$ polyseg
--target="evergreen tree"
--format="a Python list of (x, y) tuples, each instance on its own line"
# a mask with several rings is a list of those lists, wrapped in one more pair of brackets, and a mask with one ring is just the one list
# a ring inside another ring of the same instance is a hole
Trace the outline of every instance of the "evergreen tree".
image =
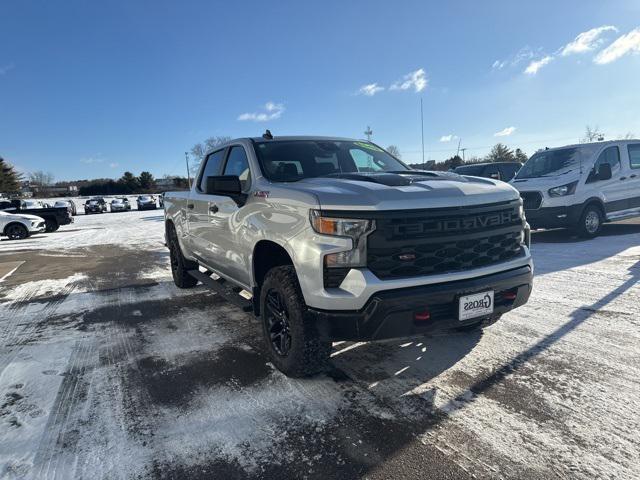
[(528, 160), (528, 156), (519, 148), (518, 147), (515, 151), (515, 160), (523, 164)]
[(123, 187), (124, 193), (133, 193), (139, 190), (140, 186), (139, 180), (132, 173), (127, 171), (123, 175), (117, 182)]
[(505, 145), (501, 143), (497, 143), (492, 149), (489, 154), (485, 157), (485, 161), (490, 162), (507, 162), (515, 160), (515, 156), (512, 150), (511, 150)]
[(156, 185), (155, 180), (152, 174), (147, 171), (142, 171), (139, 177), (140, 188), (145, 191), (150, 191), (154, 189)]
[(0, 157), (0, 192), (7, 193), (14, 193), (19, 191), (20, 187), (21, 175), (16, 172), (13, 166)]

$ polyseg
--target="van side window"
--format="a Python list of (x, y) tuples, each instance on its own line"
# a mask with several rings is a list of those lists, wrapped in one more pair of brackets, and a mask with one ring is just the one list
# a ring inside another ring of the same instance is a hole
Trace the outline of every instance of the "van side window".
[(198, 182), (198, 186), (199, 190), (204, 192), (206, 189), (206, 180), (208, 176), (216, 176), (220, 175), (220, 171), (222, 162), (224, 155), (225, 150), (224, 149), (211, 153), (205, 160), (206, 163)]
[(630, 163), (630, 167), (634, 169), (640, 168), (640, 144), (629, 144), (627, 148), (628, 148), (629, 159)]
[(620, 160), (619, 148), (616, 146), (612, 146), (607, 148), (600, 154), (591, 171), (587, 180), (587, 183), (594, 182), (598, 180), (597, 176), (601, 165), (606, 163), (611, 166), (612, 175), (615, 176), (619, 172), (621, 167)]
[(240, 146), (235, 146), (231, 148), (225, 167), (223, 175), (234, 175), (239, 177), (241, 183), (242, 191), (246, 192), (250, 186), (251, 182), (251, 176), (247, 157), (244, 148)]

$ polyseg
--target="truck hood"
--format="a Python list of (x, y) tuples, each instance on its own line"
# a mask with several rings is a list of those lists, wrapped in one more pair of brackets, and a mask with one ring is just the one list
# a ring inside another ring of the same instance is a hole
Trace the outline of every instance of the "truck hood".
[(507, 183), (484, 178), (461, 176), (453, 173), (416, 171), (408, 174), (385, 173), (373, 174), (369, 173), (339, 174), (323, 177), (311, 178), (288, 184), (288, 188), (315, 194), (322, 209), (333, 210), (398, 210), (478, 205), (519, 199), (518, 191)]

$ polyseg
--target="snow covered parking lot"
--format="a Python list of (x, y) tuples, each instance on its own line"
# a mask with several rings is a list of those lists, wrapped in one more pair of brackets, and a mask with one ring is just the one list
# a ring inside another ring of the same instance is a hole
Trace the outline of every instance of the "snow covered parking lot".
[(273, 369), (261, 353), (259, 329), (249, 316), (201, 287), (181, 292), (172, 283), (164, 241), (162, 212), (133, 212), (75, 217), (75, 224), (19, 242), (0, 241), (0, 344), (0, 477), (9, 479), (134, 478), (538, 478), (640, 478), (640, 286), (640, 222), (607, 225), (602, 236), (590, 241), (569, 240), (562, 231), (534, 233), (535, 289), (529, 304), (509, 314), (484, 332), (376, 343), (336, 343), (330, 373), (310, 380), (291, 380)]

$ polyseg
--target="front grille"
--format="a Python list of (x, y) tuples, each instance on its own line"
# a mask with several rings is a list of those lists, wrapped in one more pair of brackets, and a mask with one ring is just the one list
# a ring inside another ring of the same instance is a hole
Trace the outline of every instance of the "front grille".
[(376, 220), (376, 230), (367, 237), (367, 266), (379, 279), (388, 279), (454, 272), (482, 267), (512, 259), (520, 254), (524, 222), (520, 215), (521, 200), (481, 206), (392, 212), (377, 212), (368, 217)]
[(523, 201), (523, 206), (525, 210), (535, 210), (541, 207), (542, 200), (542, 196), (540, 192), (520, 192), (520, 195)]

